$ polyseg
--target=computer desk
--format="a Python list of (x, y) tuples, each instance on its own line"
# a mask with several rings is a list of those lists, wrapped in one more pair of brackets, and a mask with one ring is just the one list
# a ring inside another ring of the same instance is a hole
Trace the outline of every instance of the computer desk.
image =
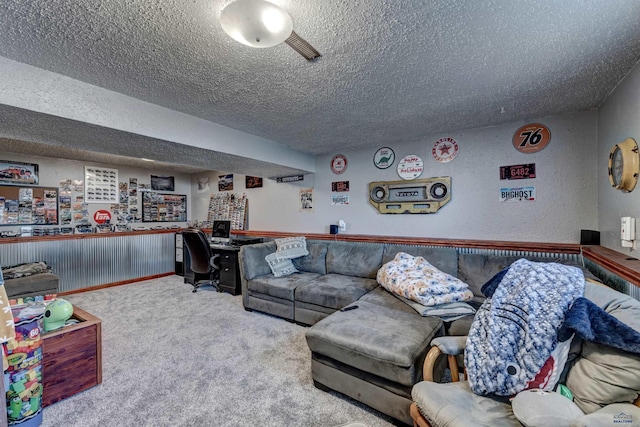
[(219, 262), (220, 268), (219, 289), (233, 295), (237, 295), (241, 293), (241, 288), (240, 275), (238, 261), (238, 254), (240, 250), (240, 246), (228, 245), (222, 245), (214, 243), (210, 243), (213, 255), (218, 254), (220, 257)]

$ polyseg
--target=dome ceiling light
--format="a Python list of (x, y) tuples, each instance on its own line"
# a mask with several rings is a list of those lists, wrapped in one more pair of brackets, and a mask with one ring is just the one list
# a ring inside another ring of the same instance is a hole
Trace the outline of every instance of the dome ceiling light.
[(227, 34), (242, 44), (257, 48), (267, 48), (285, 42), (309, 61), (313, 60), (321, 56), (319, 52), (294, 32), (292, 20), (288, 13), (274, 4), (263, 0), (237, 0), (225, 6), (220, 15), (220, 22), (223, 29)]

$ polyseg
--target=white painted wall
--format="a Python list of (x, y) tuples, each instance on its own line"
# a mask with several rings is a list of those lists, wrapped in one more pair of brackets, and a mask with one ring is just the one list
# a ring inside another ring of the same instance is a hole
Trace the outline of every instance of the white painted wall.
[[(118, 179), (122, 182), (128, 182), (130, 178), (137, 178), (139, 184), (150, 184), (150, 175), (164, 176), (170, 175), (175, 177), (175, 191), (166, 193), (175, 194), (186, 194), (188, 203), (187, 210), (188, 216), (191, 216), (190, 196), (191, 192), (190, 175), (186, 174), (167, 173), (161, 170), (132, 168), (127, 166), (91, 163), (45, 157), (33, 156), (15, 153), (2, 153), (1, 160), (16, 161), (38, 164), (39, 168), (39, 182), (38, 186), (58, 188), (62, 179), (84, 180), (84, 166), (92, 166), (118, 169)], [(90, 221), (95, 226), (93, 215), (96, 211), (101, 209), (110, 210), (110, 203), (88, 203)], [(160, 223), (152, 222), (131, 223), (131, 228), (150, 227), (158, 225), (169, 226), (174, 224), (185, 227), (185, 223), (160, 222)], [(0, 226), (0, 231), (20, 231), (20, 226)], [(142, 196), (138, 191), (138, 208), (141, 216), (142, 212)]]
[[(303, 182), (283, 184), (264, 178), (263, 188), (245, 189), (245, 175), (234, 174), (234, 193), (247, 193), (249, 200), (249, 229), (314, 233), (329, 233), (329, 226), (341, 219), (347, 221), (347, 234), (359, 234), (568, 243), (578, 243), (581, 229), (598, 229), (598, 184), (606, 180), (606, 171), (602, 171), (603, 154), (596, 155), (597, 114), (595, 110), (531, 120), (545, 123), (552, 132), (551, 144), (537, 154), (522, 154), (512, 147), (512, 134), (525, 122), (440, 135), (431, 135), (419, 141), (391, 145), (398, 159), (408, 154), (417, 154), (423, 158), (426, 167), (422, 177), (452, 176), (452, 200), (436, 214), (408, 215), (382, 215), (368, 203), (368, 183), (375, 181), (398, 180), (395, 164), (388, 170), (379, 170), (373, 164), (374, 148), (343, 153), (349, 160), (348, 169), (341, 175), (332, 174), (329, 165), (332, 154), (317, 157), (315, 163), (316, 175), (306, 175)], [(189, 220), (206, 220), (210, 193), (216, 193), (218, 177), (225, 171), (206, 174), (176, 175), (176, 194), (188, 194)], [(3, 159), (40, 164), (41, 186), (57, 186), (61, 179), (82, 179), (84, 162), (3, 153)], [(431, 157), (431, 149), (435, 141), (442, 136), (451, 136), (460, 144), (460, 153), (452, 162), (440, 164)], [(499, 166), (535, 162), (537, 171), (536, 180), (499, 181)], [(510, 186), (536, 186), (537, 200), (533, 202), (499, 202), (499, 188)], [(331, 181), (350, 181), (350, 204), (346, 206), (331, 206)], [(94, 165), (119, 169), (120, 180), (136, 177), (140, 183), (150, 183), (150, 174), (165, 175), (161, 170), (134, 169), (113, 165)], [(314, 187), (314, 212), (300, 212), (300, 188)], [(210, 192), (197, 192), (197, 178), (209, 175)], [(109, 204), (90, 204), (91, 214), (97, 209), (108, 208)]]
[[(542, 122), (550, 128), (552, 135), (551, 144), (537, 154), (521, 154), (511, 144), (513, 132), (526, 122), (440, 135), (431, 135), (417, 142), (390, 145), (396, 153), (396, 163), (387, 170), (377, 170), (372, 161), (376, 148), (341, 153), (348, 157), (348, 168), (342, 175), (334, 175), (330, 169), (330, 161), (334, 153), (316, 157), (316, 176), (308, 175), (302, 183), (281, 184), (265, 179), (262, 189), (244, 189), (244, 175), (234, 175), (235, 193), (246, 192), (249, 198), (249, 229), (317, 233), (329, 233), (329, 225), (343, 219), (347, 224), (347, 234), (364, 234), (541, 242), (578, 243), (581, 229), (596, 229), (598, 224), (596, 133), (596, 111), (585, 111), (566, 115), (530, 120)], [(382, 215), (368, 203), (368, 184), (374, 181), (399, 180), (396, 170), (397, 160), (408, 154), (417, 154), (424, 159), (425, 171), (421, 177), (452, 176), (452, 200), (436, 214), (408, 215)], [(460, 153), (452, 162), (442, 164), (435, 161), (430, 153), (435, 140), (443, 136), (453, 137), (460, 144)], [(538, 199), (534, 202), (499, 202), (499, 188), (535, 185)], [(536, 163), (536, 179), (504, 181), (499, 180), (499, 166)], [(346, 206), (331, 206), (331, 181), (350, 181), (350, 204)], [(314, 213), (302, 213), (299, 209), (299, 189), (314, 186)], [(194, 216), (205, 220), (209, 195), (192, 193)], [(217, 173), (211, 173), (212, 192), (217, 191)], [(192, 182), (194, 189), (197, 176), (193, 175)]]
[(620, 238), (620, 217), (629, 216), (640, 218), (640, 185), (632, 193), (625, 193), (611, 187), (608, 178), (608, 156), (613, 145), (630, 137), (640, 143), (640, 62), (632, 70), (610, 95), (598, 111), (598, 171), (598, 189), (599, 209), (598, 214), (599, 222), (598, 226), (601, 233), (601, 244), (614, 250), (640, 257), (640, 250), (631, 250), (627, 248), (622, 248)]

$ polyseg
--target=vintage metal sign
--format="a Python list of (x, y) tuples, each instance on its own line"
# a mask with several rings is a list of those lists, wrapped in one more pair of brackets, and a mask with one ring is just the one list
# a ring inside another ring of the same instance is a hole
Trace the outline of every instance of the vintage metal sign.
[(348, 192), (349, 190), (349, 181), (338, 181), (336, 182), (332, 182), (332, 191), (335, 192)]
[(501, 202), (508, 201), (535, 201), (536, 197), (536, 192), (535, 187), (510, 187), (506, 188), (500, 188), (500, 192), (499, 199)]
[(345, 156), (341, 154), (336, 154), (338, 155), (333, 156), (330, 163), (331, 169), (334, 174), (341, 174), (345, 172), (347, 168), (348, 164), (348, 160)]
[(369, 202), (373, 206), (382, 214), (416, 214), (435, 213), (450, 201), (451, 197), (451, 177), (436, 177), (424, 179), (414, 180), (409, 183), (405, 181), (391, 181), (373, 182), (369, 184)]
[(418, 178), (422, 173), (424, 169), (424, 165), (422, 159), (418, 156), (413, 154), (406, 156), (400, 160), (397, 166), (397, 172), (400, 177), (405, 180), (412, 180)]
[(535, 164), (522, 164), (522, 165), (500, 166), (500, 180), (528, 179), (532, 179), (536, 177), (535, 168)]
[(432, 148), (432, 155), (436, 161), (443, 163), (449, 162), (453, 160), (457, 155), (459, 151), (459, 147), (457, 142), (453, 138), (445, 137), (437, 140)]
[(294, 175), (290, 176), (278, 177), (276, 178), (276, 182), (280, 183), (284, 183), (302, 181), (304, 180), (304, 175), (300, 174), (301, 175)]
[(394, 163), (395, 159), (395, 153), (391, 148), (387, 147), (383, 147), (378, 149), (374, 155), (373, 164), (379, 169), (386, 169), (390, 167)]
[(543, 124), (537, 123), (530, 123), (519, 128), (514, 134), (512, 139), (512, 143), (515, 149), (523, 153), (534, 153), (542, 150), (549, 144), (551, 136), (549, 128)]

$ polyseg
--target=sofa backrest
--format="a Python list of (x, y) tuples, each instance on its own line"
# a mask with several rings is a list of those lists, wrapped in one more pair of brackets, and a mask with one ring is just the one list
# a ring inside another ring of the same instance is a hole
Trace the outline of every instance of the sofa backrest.
[(398, 252), (404, 252), (413, 256), (421, 256), (432, 265), (442, 271), (457, 278), (458, 268), (458, 256), (456, 248), (438, 247), (427, 247), (415, 245), (397, 244), (385, 244), (383, 255), (382, 265), (394, 259)]
[(480, 254), (470, 254), (460, 253), (458, 256), (458, 266), (457, 277), (461, 280), (469, 285), (469, 288), (475, 296), (485, 297), (481, 291), (482, 286), (496, 274), (519, 259), (524, 258), (536, 262), (555, 262), (574, 266), (582, 269), (585, 278), (598, 280), (594, 275), (585, 268), (573, 262), (552, 257), (512, 256), (500, 256)]
[(382, 264), (382, 257), (384, 245), (380, 243), (372, 243), (350, 242), (339, 241), (329, 243), (326, 257), (327, 273), (334, 273), (357, 277), (370, 278), (376, 278), (377, 272)]
[(296, 258), (292, 260), (294, 266), (300, 271), (322, 274), (326, 274), (327, 270), (326, 263), (326, 258), (328, 247), (327, 241), (320, 241), (306, 240), (306, 246), (309, 253), (307, 256)]
[(242, 273), (247, 281), (259, 276), (271, 273), (269, 265), (265, 260), (266, 256), (276, 251), (277, 247), (275, 241), (270, 241), (262, 243), (242, 246), (240, 250), (239, 256), (241, 259)]

